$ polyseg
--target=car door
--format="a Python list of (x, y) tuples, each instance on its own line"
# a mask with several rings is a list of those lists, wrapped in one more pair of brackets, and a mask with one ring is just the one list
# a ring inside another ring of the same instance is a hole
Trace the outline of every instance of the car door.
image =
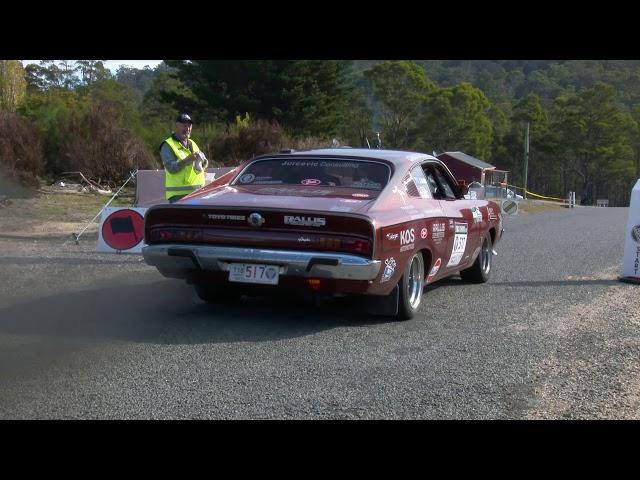
[(476, 209), (473, 201), (459, 198), (457, 186), (453, 177), (444, 167), (437, 162), (431, 161), (423, 165), (425, 175), (435, 191), (434, 196), (440, 202), (446, 221), (445, 233), (447, 248), (447, 261), (443, 266), (445, 270), (456, 271), (470, 263), (478, 243), (478, 234), (480, 226), (477, 216), (482, 214)]

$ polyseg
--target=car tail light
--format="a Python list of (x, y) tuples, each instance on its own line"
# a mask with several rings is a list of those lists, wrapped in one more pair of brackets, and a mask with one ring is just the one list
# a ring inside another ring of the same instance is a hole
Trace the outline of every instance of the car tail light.
[(321, 285), (321, 281), (320, 279), (310, 278), (306, 280), (308, 284), (313, 290), (317, 290), (319, 289)]
[(151, 230), (150, 235), (150, 242), (197, 242), (202, 241), (203, 236), (202, 231), (198, 229), (176, 228), (156, 228)]

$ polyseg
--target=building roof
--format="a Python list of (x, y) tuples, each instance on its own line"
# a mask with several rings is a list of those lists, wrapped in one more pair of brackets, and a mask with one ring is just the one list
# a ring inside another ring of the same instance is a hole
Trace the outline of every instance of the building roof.
[(474, 157), (459, 151), (453, 152), (444, 152), (436, 157), (440, 158), (443, 154), (468, 164), (474, 167), (481, 169), (495, 169), (495, 166), (494, 166)]

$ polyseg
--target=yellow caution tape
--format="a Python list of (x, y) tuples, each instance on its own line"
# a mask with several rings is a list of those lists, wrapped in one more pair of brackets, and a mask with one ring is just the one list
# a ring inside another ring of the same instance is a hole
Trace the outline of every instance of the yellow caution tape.
[(569, 201), (565, 198), (552, 197), (540, 195), (529, 191), (519, 186), (511, 185), (504, 183), (500, 183), (501, 186), (517, 188), (522, 190), (528, 194), (539, 198), (554, 200), (565, 202)]

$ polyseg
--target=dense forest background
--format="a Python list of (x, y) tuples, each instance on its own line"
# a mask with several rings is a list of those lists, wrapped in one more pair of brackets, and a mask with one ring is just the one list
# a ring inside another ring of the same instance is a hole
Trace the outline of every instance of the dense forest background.
[(462, 151), (510, 172), (510, 184), (523, 185), (525, 125), (530, 125), (528, 189), (544, 195), (564, 197), (571, 189), (587, 204), (594, 204), (597, 198), (608, 198), (612, 206), (628, 206), (630, 190), (640, 173), (640, 61), (453, 60), (391, 61), (272, 60), (244, 61), (165, 61), (153, 69), (119, 68), (114, 74), (104, 67), (104, 60), (48, 60), (24, 66), (17, 60), (1, 60), (0, 65), (0, 177), (35, 185), (39, 178), (50, 179), (63, 172), (80, 171), (98, 182), (119, 184), (133, 168), (160, 168), (158, 145), (170, 134), (177, 112), (186, 111), (195, 119), (193, 137), (214, 165), (233, 165), (254, 155), (286, 148), (307, 148), (333, 145), (366, 146), (380, 131), (384, 148), (431, 152)]

